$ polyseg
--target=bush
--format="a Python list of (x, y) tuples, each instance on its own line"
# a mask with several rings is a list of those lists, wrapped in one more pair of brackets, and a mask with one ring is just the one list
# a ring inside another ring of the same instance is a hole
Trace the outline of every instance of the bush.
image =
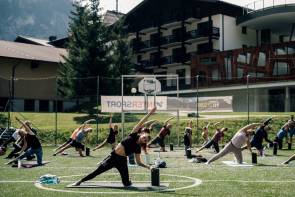
[(2, 127), (6, 127), (6, 126), (8, 119), (5, 115), (6, 114), (0, 114), (0, 126)]

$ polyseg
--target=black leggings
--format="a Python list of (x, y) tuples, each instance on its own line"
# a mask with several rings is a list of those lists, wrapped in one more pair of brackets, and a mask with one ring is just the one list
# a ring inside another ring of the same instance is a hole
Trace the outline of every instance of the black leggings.
[(12, 158), (17, 156), (16, 153), (17, 153), (22, 149), (15, 144), (13, 144), (14, 149), (8, 154), (7, 158), (12, 159)]
[(9, 139), (5, 141), (2, 145), (3, 147), (7, 147), (8, 144), (12, 142), (13, 142), (17, 141), (12, 137), (9, 138)]
[(124, 186), (129, 186), (131, 185), (131, 181), (129, 180), (129, 176), (127, 162), (127, 157), (118, 155), (113, 151), (109, 156), (108, 156), (101, 162), (96, 170), (84, 177), (81, 181), (82, 182), (84, 182), (90, 180), (94, 178), (100, 174), (109, 170), (113, 168), (117, 168), (121, 176), (122, 182)]
[(216, 152), (219, 153), (219, 144), (213, 140), (211, 140), (208, 142), (207, 143), (205, 146), (205, 148), (209, 148), (213, 145)]
[(283, 140), (278, 138), (277, 136), (274, 141), (278, 143), (279, 149), (281, 150), (283, 146)]

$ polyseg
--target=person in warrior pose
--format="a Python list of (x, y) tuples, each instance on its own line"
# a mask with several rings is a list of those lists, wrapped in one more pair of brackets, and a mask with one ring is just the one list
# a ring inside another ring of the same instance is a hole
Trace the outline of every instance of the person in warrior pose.
[(165, 137), (171, 133), (170, 130), (172, 128), (172, 124), (167, 123), (175, 117), (172, 117), (168, 119), (164, 122), (164, 124), (156, 138), (155, 138), (148, 143), (148, 147), (150, 148), (151, 146), (155, 144), (159, 144), (161, 148), (161, 151), (166, 152), (165, 147)]
[(243, 163), (242, 150), (243, 150), (242, 147), (244, 144), (247, 144), (247, 146), (250, 152), (252, 153), (250, 142), (250, 137), (253, 133), (253, 129), (261, 124), (262, 123), (252, 123), (254, 124), (250, 124), (242, 128), (236, 133), (228, 144), (217, 154), (208, 160), (206, 164), (209, 164), (214, 161), (232, 152), (235, 156), (237, 161), (237, 163), (241, 164)]
[(157, 110), (154, 107), (147, 115), (143, 117), (133, 129), (131, 133), (118, 144), (115, 148), (99, 165), (96, 170), (87, 175), (72, 185), (77, 186), (84, 182), (90, 180), (103, 173), (115, 167), (119, 172), (121, 176), (122, 182), (125, 187), (129, 186), (133, 183), (129, 180), (129, 175), (127, 161), (127, 156), (135, 153), (136, 161), (139, 166), (149, 169), (152, 167), (146, 165), (142, 163), (140, 156), (141, 152), (141, 147), (147, 144), (150, 138), (148, 133), (138, 131), (142, 128), (143, 123)]
[(93, 151), (97, 150), (101, 148), (107, 144), (110, 144), (113, 150), (116, 146), (116, 136), (118, 133), (118, 125), (116, 124), (112, 125), (112, 116), (110, 116), (109, 125), (109, 134), (107, 138), (108, 139), (106, 139), (100, 144), (93, 149)]

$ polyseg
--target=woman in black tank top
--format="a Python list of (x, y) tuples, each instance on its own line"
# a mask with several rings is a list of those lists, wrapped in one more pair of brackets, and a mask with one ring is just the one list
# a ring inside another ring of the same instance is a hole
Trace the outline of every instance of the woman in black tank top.
[(150, 169), (150, 167), (142, 163), (140, 157), (141, 147), (147, 144), (150, 138), (148, 133), (141, 133), (139, 132), (142, 126), (149, 116), (155, 112), (157, 108), (153, 108), (147, 115), (142, 118), (139, 122), (133, 129), (131, 133), (119, 143), (116, 147), (99, 165), (97, 169), (86, 176), (74, 184), (76, 186), (81, 184), (81, 183), (92, 179), (100, 174), (113, 168), (117, 168), (121, 176), (122, 182), (124, 186), (130, 186), (131, 182), (129, 179), (129, 175), (127, 161), (127, 156), (131, 154), (135, 153), (136, 161), (138, 165), (145, 168)]
[(100, 144), (93, 149), (93, 151), (97, 150), (101, 148), (107, 144), (108, 142), (112, 147), (113, 150), (116, 146), (116, 136), (118, 133), (118, 126), (117, 124), (113, 125), (112, 124), (112, 116), (110, 116), (109, 125), (109, 134), (107, 138), (108, 139), (106, 139)]

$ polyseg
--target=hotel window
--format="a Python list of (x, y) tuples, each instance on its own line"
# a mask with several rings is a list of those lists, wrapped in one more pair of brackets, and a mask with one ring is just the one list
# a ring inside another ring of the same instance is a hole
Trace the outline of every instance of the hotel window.
[(0, 97), (0, 110), (3, 111), (5, 110), (5, 106), (6, 108), (8, 104), (8, 97)]
[(24, 111), (35, 111), (35, 101), (32, 99), (25, 99), (24, 102)]
[(39, 67), (39, 62), (37, 61), (31, 61), (31, 69), (35, 69)]
[(42, 112), (48, 112), (49, 110), (49, 101), (47, 100), (39, 100), (39, 111)]
[(247, 34), (247, 27), (243, 26), (242, 29), (242, 34)]
[(267, 44), (271, 42), (271, 33), (270, 29), (265, 29), (261, 30), (261, 43), (263, 44)]

